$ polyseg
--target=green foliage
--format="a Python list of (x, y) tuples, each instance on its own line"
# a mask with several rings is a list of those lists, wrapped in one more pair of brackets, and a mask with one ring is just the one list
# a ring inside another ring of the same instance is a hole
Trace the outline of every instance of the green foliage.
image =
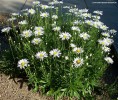
[[(95, 87), (100, 85), (100, 79), (108, 65), (103, 59), (109, 54), (103, 51), (100, 44), (98, 43), (98, 39), (102, 39), (103, 37), (100, 33), (105, 31), (93, 25), (87, 24), (85, 19), (90, 19), (83, 14), (87, 14), (90, 15), (86, 12), (81, 13), (76, 7), (69, 9), (74, 11), (70, 13), (67, 8), (63, 13), (62, 11), (63, 5), (59, 4), (59, 6), (57, 5), (53, 8), (43, 9), (40, 7), (34, 6), (33, 9), (35, 9), (35, 14), (31, 14), (33, 13), (28, 10), (28, 16), (27, 11), (23, 11), (21, 16), (16, 16), (18, 22), (24, 20), (28, 22), (25, 24), (18, 24), (18, 28), (17, 30), (12, 20), (13, 25), (10, 33), (5, 33), (7, 38), (9, 39), (10, 50), (6, 51), (2, 59), (2, 63), (1, 70), (3, 73), (3, 69), (7, 73), (14, 74), (20, 76), (24, 76), (28, 79), (28, 83), (32, 85), (35, 91), (39, 90), (43, 93), (49, 95), (54, 96), (55, 99), (60, 99), (64, 97), (68, 97), (71, 99), (75, 99), (82, 100), (83, 97), (86, 100), (94, 100), (93, 91)], [(41, 59), (36, 57), (36, 53), (41, 51), (45, 51), (48, 57)], [(55, 57), (54, 56), (55, 54), (51, 55), (50, 51), (57, 48), (60, 50), (61, 54)], [(76, 48), (71, 46), (72, 43), (76, 45), (76, 47), (80, 47), (85, 51), (79, 53), (73, 50)], [(44, 34), (37, 36), (35, 34), (35, 28), (40, 26), (39, 31), (44, 33)], [(67, 39), (68, 36), (64, 37), (60, 37), (61, 32), (67, 32), (72, 36)], [(33, 38), (39, 38), (42, 40), (41, 43), (37, 44), (32, 43)], [(25, 67), (23, 61), (20, 65), (19, 62), (23, 59), (27, 59), (28, 63)], [(40, 15), (44, 12), (48, 12), (50, 16), (46, 17)], [(23, 37), (23, 31), (30, 30), (32, 35), (30, 37), (28, 31)], [(80, 37), (80, 34), (86, 32), (90, 36)], [(60, 27), (60, 31), (56, 31), (52, 29), (58, 26)], [(52, 15), (56, 15), (59, 17), (56, 19), (52, 18)], [(77, 27), (77, 30), (72, 30), (73, 25)], [(78, 57), (82, 59), (75, 62), (74, 61)], [(100, 21), (97, 19), (93, 18), (93, 21)], [(78, 20), (77, 24), (73, 23)], [(41, 31), (40, 27), (44, 29)], [(100, 26), (104, 26), (103, 24)], [(64, 38), (65, 40), (61, 39)], [(80, 60), (83, 59), (83, 63), (82, 60)]]

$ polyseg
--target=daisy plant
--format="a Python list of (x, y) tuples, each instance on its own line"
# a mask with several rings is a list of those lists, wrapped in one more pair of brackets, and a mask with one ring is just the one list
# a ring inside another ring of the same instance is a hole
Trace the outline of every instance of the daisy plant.
[(23, 9), (20, 13), (16, 13), (11, 14), (11, 18), (15, 18), (15, 22), (11, 19), (12, 26), (6, 27), (2, 29), (2, 33), (4, 33), (9, 41), (9, 45), (10, 49), (4, 52), (7, 54), (5, 58), (7, 63), (7, 71), (11, 70), (12, 74), (18, 74), (21, 76), (25, 75), (28, 80), (28, 83), (31, 84), (35, 91), (40, 91), (45, 94), (52, 96), (56, 99), (60, 100), (65, 97), (73, 99), (83, 100), (85, 98), (88, 100), (94, 100), (91, 98), (96, 98), (93, 94), (94, 88), (100, 85), (100, 80), (105, 70), (109, 64), (113, 64), (113, 60), (110, 56), (110, 47), (113, 43), (113, 34), (117, 32), (114, 29), (110, 30), (104, 23), (100, 21), (100, 18), (103, 13), (102, 11), (94, 11), (93, 14), (90, 14), (88, 9), (79, 9), (75, 6), (67, 6), (61, 1), (53, 0), (55, 1), (50, 2), (46, 5), (42, 4), (38, 1), (33, 1), (33, 7), (29, 9)]

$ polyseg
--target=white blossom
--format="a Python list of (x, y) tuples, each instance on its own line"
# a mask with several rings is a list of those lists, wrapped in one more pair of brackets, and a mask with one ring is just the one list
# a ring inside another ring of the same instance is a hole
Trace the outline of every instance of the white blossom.
[(25, 67), (29, 66), (29, 61), (26, 59), (22, 59), (18, 61), (18, 65), (17, 65), (20, 69), (24, 69)]
[(17, 24), (23, 25), (27, 24), (27, 21), (25, 20), (21, 21)]
[(83, 59), (78, 57), (74, 59), (73, 63), (76, 68), (81, 67), (84, 63)]
[(11, 29), (11, 27), (8, 27), (4, 28), (0, 31), (3, 32), (7, 32), (8, 33)]
[(99, 15), (103, 15), (103, 11), (99, 11), (97, 10), (92, 13), (94, 13)]
[(58, 19), (58, 16), (57, 15), (52, 15), (52, 19), (56, 19), (54, 20)]
[(21, 35), (23, 37), (27, 38), (32, 36), (32, 31), (30, 30), (24, 30)]
[(71, 38), (71, 34), (70, 34), (67, 32), (63, 32), (58, 36), (63, 40), (69, 40)]
[(35, 57), (38, 59), (43, 60), (43, 59), (48, 57), (47, 53), (45, 51), (41, 51), (37, 53), (36, 53)]
[(35, 14), (36, 11), (35, 10), (31, 8), (31, 9), (28, 10), (28, 13), (33, 14), (31, 15)]
[(54, 49), (49, 52), (51, 56), (56, 57), (60, 57), (61, 53), (60, 50), (56, 49)]
[(83, 53), (84, 52), (83, 48), (79, 47), (75, 47), (74, 49), (73, 47), (73, 52), (77, 53), (78, 54)]
[(38, 45), (42, 40), (39, 38), (34, 38), (31, 43), (35, 45)]
[(43, 9), (48, 9), (49, 7), (50, 6), (46, 5), (41, 4), (40, 7)]
[(104, 60), (105, 58), (105, 62), (106, 60), (108, 64), (113, 64), (114, 63), (113, 59), (109, 57), (105, 57)]
[(58, 32), (62, 29), (58, 26), (57, 26), (53, 28), (53, 30)]
[(112, 44), (114, 42), (113, 39), (109, 38), (105, 38), (101, 40), (101, 39), (98, 40), (99, 44), (103, 45), (104, 46), (108, 46)]
[(81, 33), (79, 36), (85, 40), (88, 40), (90, 37), (90, 35), (86, 33)]
[(46, 12), (42, 13), (42, 11), (40, 15), (42, 18), (47, 18), (49, 15), (50, 14)]

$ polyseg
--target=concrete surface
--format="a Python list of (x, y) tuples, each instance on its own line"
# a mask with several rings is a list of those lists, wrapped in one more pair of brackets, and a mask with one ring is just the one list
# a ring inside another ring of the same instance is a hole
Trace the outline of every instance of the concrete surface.
[[(25, 1), (26, 0), (0, 0), (0, 12), (10, 13), (15, 12), (19, 12), (23, 5), (24, 5)], [(35, 0), (27, 0), (26, 4), (24, 8), (28, 8), (32, 6), (32, 2)], [(47, 2), (51, 0), (38, 0), (42, 2)]]

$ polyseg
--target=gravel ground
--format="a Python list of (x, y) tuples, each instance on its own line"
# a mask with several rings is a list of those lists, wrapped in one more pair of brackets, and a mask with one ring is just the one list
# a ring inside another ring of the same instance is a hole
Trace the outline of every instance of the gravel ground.
[(26, 83), (23, 83), (23, 85), (21, 89), (21, 84), (20, 79), (15, 79), (16, 83), (12, 80), (14, 79), (9, 79), (9, 77), (3, 74), (0, 74), (0, 100), (48, 100), (50, 99), (46, 99), (43, 95), (42, 97), (39, 93), (33, 93), (33, 91), (32, 90), (28, 90), (28, 87)]

